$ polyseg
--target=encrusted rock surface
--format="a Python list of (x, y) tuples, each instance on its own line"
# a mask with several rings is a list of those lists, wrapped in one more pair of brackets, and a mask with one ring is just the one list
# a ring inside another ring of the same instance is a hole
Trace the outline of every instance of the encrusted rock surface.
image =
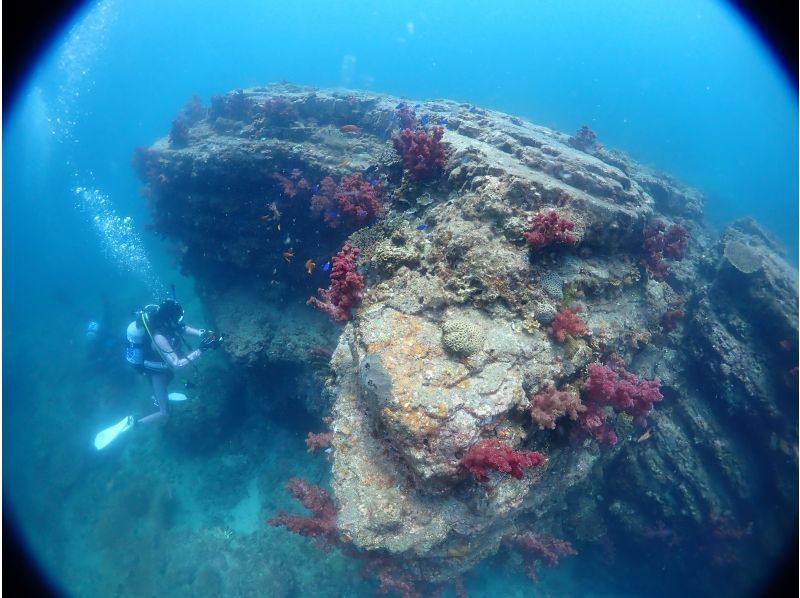
[[(310, 184), (357, 171), (376, 181), (386, 211), (380, 220), (349, 237), (362, 251), (358, 263), (367, 280), (363, 304), (339, 335), (323, 397), (333, 414), (332, 482), (342, 540), (364, 551), (386, 551), (415, 578), (449, 580), (494, 552), (515, 530), (534, 529), (563, 537), (584, 551), (638, 543), (673, 559), (663, 529), (691, 529), (682, 541), (701, 544), (722, 521), (747, 541), (729, 543), (747, 559), (779, 551), (780, 521), (797, 497), (797, 281), (770, 238), (752, 222), (737, 223), (717, 242), (702, 225), (702, 194), (617, 153), (601, 149), (588, 153), (569, 146), (569, 136), (510, 116), (444, 100), (421, 102), (415, 109), (437, 123), (444, 117), (448, 161), (440, 177), (423, 186), (405, 176), (391, 144), (398, 98), (341, 90), (315, 90), (284, 85), (243, 91), (250, 106), (276, 96), (292, 104), (297, 116), (290, 124), (270, 126), (251, 114), (240, 119), (207, 116), (189, 127), (187, 147), (172, 150), (165, 138), (139, 154), (137, 162), (153, 208), (155, 229), (178, 242), (185, 268), (197, 278), (211, 312), (231, 335), (230, 351), (239, 365), (257, 368), (285, 360), (301, 366), (311, 347), (326, 343), (325, 324), (305, 319), (303, 300), (327, 282), (318, 269), (309, 274), (301, 267), (306, 258), (321, 264), (340, 247), (349, 231), (329, 228), (309, 215), (309, 195), (283, 196), (274, 175), (298, 171)], [(623, 415), (611, 419), (621, 442), (610, 448), (571, 438), (566, 420), (555, 430), (540, 430), (531, 422), (527, 397), (551, 385), (580, 389), (588, 363), (616, 356), (641, 378), (661, 377), (664, 398), (650, 415), (647, 434)], [(478, 484), (458, 462), (466, 450), (483, 438), (496, 438), (512, 447), (545, 452), (548, 461), (517, 479), (492, 471), (489, 484)], [(641, 263), (643, 230), (655, 217), (687, 228), (690, 241), (683, 261), (671, 260), (665, 280), (655, 280)], [(554, 210), (575, 223), (576, 246), (553, 246), (532, 254), (522, 237), (534, 214)], [(559, 345), (545, 331), (557, 313), (579, 302), (588, 332)], [(761, 267), (749, 273), (733, 267), (723, 252), (735, 242), (759, 254)], [(268, 210), (270, 202), (282, 215), (279, 226)], [(357, 136), (338, 131), (345, 124), (359, 128)]]

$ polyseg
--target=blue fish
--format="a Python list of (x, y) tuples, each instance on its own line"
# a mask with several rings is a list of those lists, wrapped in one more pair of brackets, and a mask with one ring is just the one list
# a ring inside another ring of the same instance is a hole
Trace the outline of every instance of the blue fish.
[(420, 224), (416, 227), (417, 230), (422, 231), (426, 229), (428, 225), (424, 223)]
[(429, 122), (429, 115), (426, 113), (425, 115), (424, 113), (420, 119), (420, 122), (423, 127), (427, 125)]
[(399, 102), (395, 108), (397, 110), (399, 110), (405, 107), (407, 103), (403, 102)]
[(318, 192), (320, 188), (319, 184), (315, 184), (311, 189), (312, 193), (316, 193)]
[(418, 103), (414, 105), (414, 108), (418, 108), (422, 105), (419, 103)]
[(338, 212), (335, 210), (329, 210), (326, 214), (329, 218), (334, 219), (338, 216)]
[(370, 186), (374, 188), (377, 183), (378, 182), (376, 178), (372, 178), (370, 181)]
[(443, 126), (447, 126), (448, 124), (448, 119), (445, 117), (441, 117), (439, 121), (439, 124)]
[(322, 266), (322, 271), (325, 272), (329, 271), (331, 265), (329, 261)]
[(475, 106), (471, 106), (468, 111), (471, 113), (473, 113), (477, 112), (477, 108)]

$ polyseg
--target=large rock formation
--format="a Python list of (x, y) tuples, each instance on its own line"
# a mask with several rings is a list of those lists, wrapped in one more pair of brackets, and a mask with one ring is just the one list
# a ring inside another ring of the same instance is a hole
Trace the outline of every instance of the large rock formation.
[[(413, 107), (420, 122), (443, 123), (448, 162), (427, 185), (404, 173), (390, 138), (398, 132), (399, 99), (361, 92), (313, 90), (284, 85), (240, 91), (213, 99), (210, 112), (191, 105), (177, 119), (171, 136), (138, 153), (135, 162), (152, 206), (155, 230), (175, 241), (208, 306), (233, 341), (227, 349), (255, 386), (264, 383), (257, 373), (277, 363), (296, 367), (298, 379), (308, 380), (315, 357), (334, 347), (324, 387), (306, 384), (302, 395), (311, 411), (331, 412), (333, 489), (341, 542), (352, 549), (389, 556), (409, 577), (432, 581), (452, 580), (525, 529), (555, 535), (586, 551), (641, 546), (697, 576), (690, 562), (699, 555), (718, 565), (736, 558), (767, 561), (781, 552), (785, 518), (797, 515), (797, 281), (768, 235), (751, 221), (737, 222), (717, 242), (702, 225), (702, 194), (600, 146), (580, 132), (572, 137), (502, 114), (448, 101), (425, 101)], [(663, 396), (641, 429), (627, 414), (606, 414), (620, 441), (601, 447), (566, 416), (551, 431), (531, 419), (531, 397), (551, 386), (579, 395), (589, 362), (618, 363), (644, 379), (660, 378)], [(320, 267), (348, 238), (361, 249), (358, 265), (367, 282), (362, 305), (343, 329), (335, 328), (302, 303), (328, 280)], [(377, 221), (357, 230), (309, 208), (320, 181), (360, 172), (378, 191), (385, 209)], [(542, 451), (548, 460), (519, 478), (492, 471), (489, 483), (478, 483), (459, 461), (472, 445), (492, 437), (512, 448)], [(523, 237), (536, 215), (553, 212), (573, 223), (576, 242), (529, 248)], [(557, 338), (558, 314), (578, 302), (585, 329)], [(687, 251), (665, 248), (671, 226), (688, 232)], [(727, 577), (735, 583), (753, 583), (756, 573), (744, 567)], [(674, 543), (697, 548), (676, 553)]]

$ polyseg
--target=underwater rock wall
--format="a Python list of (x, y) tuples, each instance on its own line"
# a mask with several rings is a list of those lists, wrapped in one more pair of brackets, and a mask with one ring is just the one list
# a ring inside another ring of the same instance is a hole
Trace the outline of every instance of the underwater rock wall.
[[(215, 97), (209, 110), (192, 101), (177, 118), (170, 136), (137, 153), (134, 160), (152, 209), (154, 231), (171, 239), (219, 326), (232, 339), (225, 346), (236, 366), (252, 373), (282, 363), (298, 368), (298, 379), (317, 378), (300, 394), (309, 411), (332, 414), (332, 482), (340, 544), (360, 553), (387, 555), (404, 579), (445, 582), (532, 532), (563, 539), (581, 551), (613, 552), (615, 546), (639, 546), (688, 574), (690, 560), (701, 557), (718, 566), (780, 553), (783, 519), (796, 511), (797, 427), (797, 280), (769, 236), (752, 221), (737, 222), (717, 241), (702, 224), (702, 194), (598, 144), (588, 128), (570, 136), (507, 115), (439, 99), (412, 106), (395, 98), (371, 93), (277, 85)], [(357, 264), (365, 283), (362, 302), (343, 330), (303, 303), (328, 283), (327, 264), (346, 239), (360, 250)], [(538, 451), (547, 459), (516, 473), (495, 454), (483, 483), (464, 457), (488, 439), (506, 451)], [(445, 160), (435, 161), (436, 127), (441, 126)], [(750, 582), (747, 571), (735, 570), (729, 583)]]

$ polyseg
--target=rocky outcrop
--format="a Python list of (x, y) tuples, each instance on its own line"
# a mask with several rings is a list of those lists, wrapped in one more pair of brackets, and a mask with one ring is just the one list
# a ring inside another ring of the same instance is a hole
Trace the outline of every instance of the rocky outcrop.
[[(222, 329), (231, 331), (228, 349), (238, 365), (256, 370), (274, 362), (307, 363), (310, 348), (329, 343), (331, 329), (302, 303), (327, 281), (318, 267), (346, 240), (360, 248), (359, 267), (367, 282), (362, 305), (339, 335), (324, 392), (308, 392), (305, 400), (332, 412), (332, 483), (342, 541), (362, 551), (388, 554), (416, 579), (450, 580), (494, 552), (516, 531), (534, 529), (562, 537), (585, 550), (642, 544), (680, 562), (667, 543), (677, 539), (706, 548), (705, 559), (742, 551), (749, 555), (776, 552), (780, 512), (796, 500), (797, 434), (797, 283), (766, 234), (750, 221), (736, 224), (715, 242), (701, 224), (702, 195), (615, 152), (572, 148), (568, 136), (503, 114), (442, 100), (419, 103), (415, 112), (443, 125), (448, 159), (440, 177), (424, 186), (405, 175), (389, 140), (397, 130), (397, 97), (272, 85), (216, 99), (216, 109), (189, 127), (186, 147), (172, 149), (165, 138), (137, 155), (138, 170), (146, 183), (157, 230), (179, 244), (185, 269), (195, 276)], [(621, 441), (603, 449), (580, 434), (579, 423), (562, 418), (555, 430), (541, 429), (531, 421), (529, 397), (551, 385), (580, 392), (588, 363), (615, 361), (645, 379), (660, 377), (663, 396), (643, 430), (624, 414), (607, 415)], [(326, 226), (309, 208), (315, 184), (356, 171), (378, 189), (385, 210), (380, 219), (356, 231)], [(492, 437), (512, 448), (542, 451), (548, 460), (519, 479), (494, 471), (488, 484), (478, 484), (459, 462), (470, 445)], [(641, 260), (645, 227), (656, 218), (684, 227), (690, 235), (685, 257), (665, 251), (666, 275), (653, 277)], [(530, 250), (522, 237), (535, 214), (551, 211), (573, 222), (577, 245)], [(586, 332), (559, 342), (548, 328), (558, 313), (579, 302)], [(293, 120), (271, 123), (263, 107), (271, 97), (292, 106)], [(727, 529), (726, 542), (703, 543)], [(764, 499), (779, 507), (775, 512), (757, 508)], [(226, 101), (245, 107), (225, 112)]]

